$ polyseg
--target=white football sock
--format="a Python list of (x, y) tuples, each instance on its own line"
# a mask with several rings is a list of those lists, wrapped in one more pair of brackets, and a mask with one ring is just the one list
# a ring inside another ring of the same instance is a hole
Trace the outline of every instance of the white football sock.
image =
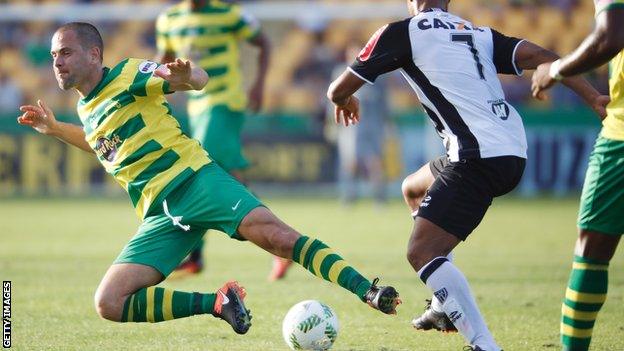
[[(443, 312), (442, 304), (439, 300), (435, 295), (432, 295), (431, 302), (431, 309), (437, 312)], [(445, 257), (447, 258), (449, 262), (453, 262), (453, 253), (451, 252)]]
[(487, 351), (497, 351), (501, 350), (494, 340), (483, 319), (472, 295), (467, 281), (463, 274), (445, 257), (437, 257), (422, 268), (418, 273), (421, 278), (432, 291), (441, 304), (442, 309), (469, 344), (478, 346)]

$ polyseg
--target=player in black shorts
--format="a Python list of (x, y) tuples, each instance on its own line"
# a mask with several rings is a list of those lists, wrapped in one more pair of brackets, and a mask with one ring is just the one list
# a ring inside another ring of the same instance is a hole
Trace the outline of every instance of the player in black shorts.
[[(417, 329), (436, 329), (446, 331), (459, 331), (474, 350), (500, 351), (480, 313), (465, 277), (449, 258), (451, 251), (477, 227), (494, 198), (505, 194), (514, 189), (520, 180), (525, 167), (527, 143), (520, 115), (505, 99), (497, 74), (522, 74), (522, 69), (535, 69), (540, 63), (553, 61), (557, 55), (525, 40), (506, 36), (488, 27), (478, 27), (466, 20), (447, 12), (448, 0), (408, 0), (408, 7), (412, 17), (383, 26), (371, 38), (352, 65), (329, 86), (328, 97), (335, 105), (336, 122), (347, 126), (359, 121), (359, 101), (352, 95), (365, 83), (373, 84), (378, 75), (399, 69), (417, 95), (447, 149), (445, 156), (431, 162), (406, 178), (402, 187), (405, 200), (412, 211), (415, 222), (407, 253), (408, 261), (434, 295), (427, 312), (412, 322)], [(597, 111), (604, 113), (604, 98), (581, 77), (563, 81)]]

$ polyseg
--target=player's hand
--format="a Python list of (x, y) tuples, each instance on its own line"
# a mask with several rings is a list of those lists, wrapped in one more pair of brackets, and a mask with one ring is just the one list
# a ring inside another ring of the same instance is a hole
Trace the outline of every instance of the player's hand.
[(52, 111), (42, 100), (37, 100), (37, 106), (31, 105), (26, 105), (20, 106), (20, 110), (23, 114), (17, 118), (17, 122), (22, 125), (30, 126), (38, 132), (47, 135), (54, 135), (58, 129), (58, 123)]
[(193, 86), (191, 83), (191, 74), (192, 72), (190, 60), (184, 60), (177, 58), (173, 61), (162, 65), (154, 71), (154, 75), (164, 79), (164, 80), (168, 81), (172, 90), (193, 90)]
[(345, 105), (341, 106), (335, 105), (335, 122), (338, 124), (343, 124), (347, 126), (358, 123), (360, 118), (359, 111), (359, 100), (355, 96), (351, 96)]
[(546, 100), (547, 96), (544, 91), (548, 89), (556, 82), (553, 78), (551, 78), (549, 73), (550, 69), (551, 63), (544, 63), (539, 65), (536, 70), (533, 74), (532, 79), (532, 84), (531, 88), (533, 97), (539, 100)]
[(261, 110), (264, 96), (264, 92), (262, 84), (258, 83), (253, 85), (248, 94), (248, 108), (252, 113), (257, 113)]
[(606, 95), (599, 95), (591, 102), (591, 107), (594, 111), (600, 118), (602, 120), (607, 116), (607, 112), (606, 109), (607, 105), (611, 102), (610, 96)]

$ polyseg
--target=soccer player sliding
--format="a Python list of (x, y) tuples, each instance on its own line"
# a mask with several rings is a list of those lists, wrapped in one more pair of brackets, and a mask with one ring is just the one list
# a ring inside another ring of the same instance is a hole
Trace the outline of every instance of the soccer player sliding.
[[(497, 74), (522, 74), (523, 69), (534, 69), (540, 64), (556, 60), (559, 56), (528, 41), (506, 36), (488, 27), (477, 27), (469, 21), (448, 12), (449, 0), (407, 0), (410, 18), (383, 26), (374, 34), (353, 63), (329, 88), (328, 97), (335, 105), (335, 121), (348, 126), (359, 121), (359, 101), (353, 94), (365, 83), (373, 84), (377, 76), (399, 69), (413, 89), (447, 149), (446, 155), (431, 161), (405, 179), (402, 188), (404, 198), (412, 213), (414, 224), (407, 250), (407, 260), (433, 294), (432, 301), (423, 315), (412, 322), (416, 329), (426, 330), (457, 331), (464, 337), (470, 350), (501, 351), (481, 315), (466, 279), (450, 258), (451, 251), (476, 228), (494, 199), (513, 190), (521, 179), (525, 167), (527, 143), (520, 115), (505, 99)], [(604, 115), (607, 98), (601, 95), (582, 78), (569, 78), (563, 82), (574, 90), (600, 115)]]
[(339, 285), (353, 293), (362, 301), (386, 314), (396, 313), (395, 308), (400, 301), (395, 288), (378, 286), (363, 276), (323, 242), (302, 235), (280, 220), (242, 185), (213, 162), (197, 141), (183, 135), (164, 96), (168, 92), (203, 89), (209, 78), (206, 72), (189, 61), (177, 59), (163, 65), (140, 59), (126, 59), (111, 68), (103, 67), (103, 43), (99, 31), (91, 24), (74, 22), (61, 26), (52, 37), (51, 52), (56, 79), (62, 90), (76, 90), (80, 97), (77, 108), (83, 126), (56, 121), (52, 111), (40, 100), (37, 105), (22, 106), (18, 123), (29, 126), (41, 133), (52, 136), (95, 155), (105, 168), (127, 192), (142, 223), (138, 230), (105, 274), (95, 294), (95, 307), (100, 317), (117, 322), (158, 322), (200, 314), (211, 314), (228, 322), (237, 333), (245, 334), (251, 325), (251, 316), (244, 304), (245, 290), (234, 281), (228, 282), (214, 293), (183, 292), (155, 286), (171, 273), (198, 243), (208, 229), (219, 230), (238, 240), (248, 240), (271, 254), (297, 262), (318, 277)]

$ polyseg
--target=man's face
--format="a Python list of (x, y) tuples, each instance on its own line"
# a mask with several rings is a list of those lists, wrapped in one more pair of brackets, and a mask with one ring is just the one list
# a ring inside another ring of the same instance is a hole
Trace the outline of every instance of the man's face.
[(60, 88), (64, 90), (68, 90), (76, 87), (87, 76), (92, 64), (92, 54), (82, 48), (76, 34), (73, 30), (63, 30), (55, 33), (52, 39), (51, 50), (51, 55), (53, 59), (53, 66), (56, 78)]

